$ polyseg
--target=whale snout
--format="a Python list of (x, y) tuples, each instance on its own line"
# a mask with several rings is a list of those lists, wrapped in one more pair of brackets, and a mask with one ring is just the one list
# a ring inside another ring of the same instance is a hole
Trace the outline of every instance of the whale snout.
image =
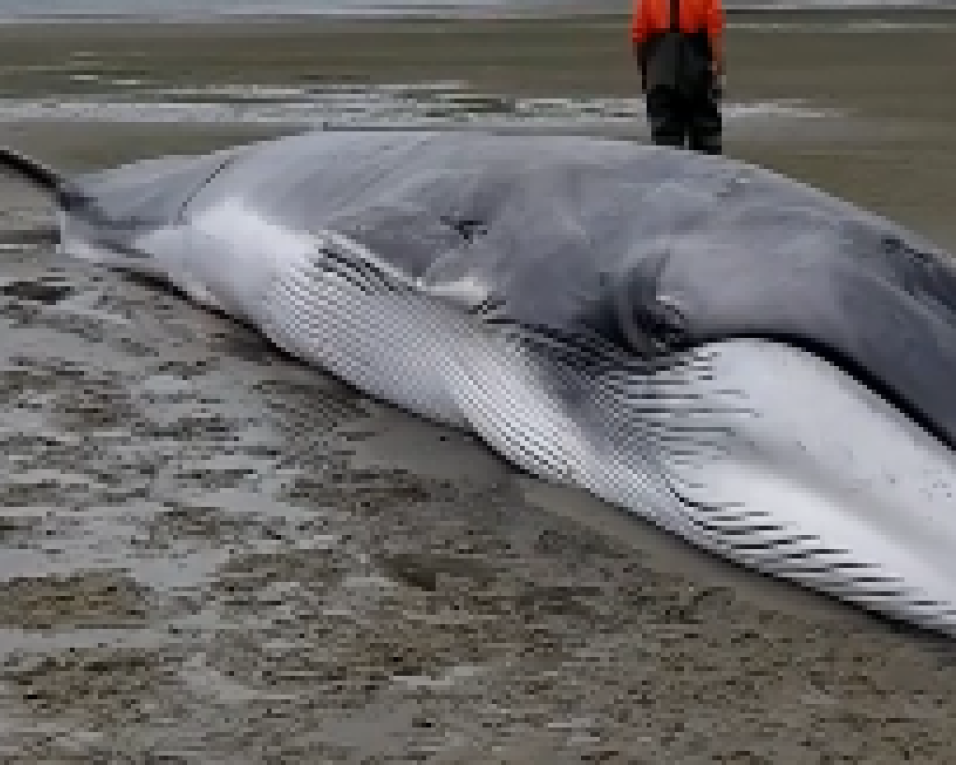
[[(886, 614), (956, 635), (956, 457), (951, 449), (847, 372), (817, 355), (786, 344), (757, 339), (733, 339), (706, 345), (707, 374), (689, 376), (684, 395), (696, 398), (698, 410), (707, 412), (709, 431), (722, 433), (718, 449), (699, 450), (691, 457), (667, 462), (666, 467), (689, 517), (694, 516), (690, 535), (697, 543), (768, 572), (785, 577)], [(730, 391), (736, 406), (725, 405)]]
[[(660, 449), (660, 466), (676, 501), (670, 527), (705, 548), (883, 613), (956, 635), (956, 330), (956, 269), (948, 255), (889, 223), (843, 206), (810, 206), (799, 196), (791, 207), (745, 199), (722, 220), (637, 242), (614, 287), (615, 321), (626, 348), (638, 357), (658, 359), (658, 367), (678, 369), (688, 354), (705, 361), (683, 374), (678, 402), (709, 440), (707, 449), (694, 445), (673, 458)], [(668, 423), (684, 444), (685, 417)]]

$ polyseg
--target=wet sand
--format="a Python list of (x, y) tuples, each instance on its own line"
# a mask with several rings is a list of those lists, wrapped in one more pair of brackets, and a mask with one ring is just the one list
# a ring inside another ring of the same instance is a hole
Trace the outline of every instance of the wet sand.
[[(0, 471), (0, 574), (6, 595), (0, 610), (0, 760), (13, 763), (61, 762), (822, 763), (949, 763), (956, 753), (956, 654), (949, 643), (704, 556), (647, 524), (585, 496), (519, 475), (474, 440), (415, 419), (278, 353), (250, 332), (141, 281), (62, 260), (45, 239), (50, 220), (44, 201), (20, 185), (0, 182)], [(838, 36), (741, 30), (733, 35), (732, 96), (741, 102), (798, 96), (846, 111), (845, 117), (810, 124), (745, 120), (729, 128), (728, 153), (779, 169), (903, 221), (956, 251), (953, 103), (945, 97), (956, 32), (927, 34), (914, 49), (907, 34)], [(192, 83), (287, 83), (301, 76), (388, 82), (462, 78), (492, 93), (626, 95), (633, 84), (617, 26), (603, 19), (578, 28), (518, 23), (469, 27), (411, 23), (363, 26), (169, 27), (0, 28), (0, 50), (17, 67), (54, 63), (82, 51), (120, 72)], [(294, 129), (262, 125), (90, 124), (32, 121), (0, 126), (0, 140), (70, 169), (94, 168), (143, 156), (204, 149)], [(6, 94), (63, 93), (55, 76), (19, 69)], [(603, 130), (643, 140), (644, 126)], [(887, 50), (908, 50), (905, 64), (888, 64)]]

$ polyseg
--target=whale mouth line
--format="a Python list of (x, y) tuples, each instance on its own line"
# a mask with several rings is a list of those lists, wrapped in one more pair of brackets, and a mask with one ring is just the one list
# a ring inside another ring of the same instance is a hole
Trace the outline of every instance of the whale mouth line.
[(759, 340), (789, 346), (813, 355), (846, 373), (897, 410), (925, 432), (952, 452), (956, 452), (956, 441), (946, 429), (937, 423), (911, 400), (850, 355), (827, 343), (810, 338), (803, 334), (767, 331), (739, 332), (711, 338), (703, 338), (693, 345), (700, 347), (728, 340)]

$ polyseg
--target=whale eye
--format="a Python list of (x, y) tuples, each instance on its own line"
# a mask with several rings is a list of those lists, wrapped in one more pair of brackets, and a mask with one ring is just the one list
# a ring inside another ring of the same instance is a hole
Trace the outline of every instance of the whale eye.
[(655, 345), (660, 352), (668, 352), (686, 348), (690, 343), (690, 337), (686, 317), (679, 303), (674, 298), (667, 296), (659, 296), (647, 311), (648, 329)]
[(676, 300), (667, 296), (653, 299), (649, 304), (639, 304), (631, 309), (629, 320), (623, 326), (630, 348), (645, 357), (666, 355), (690, 347), (692, 340), (688, 323), (683, 310)]

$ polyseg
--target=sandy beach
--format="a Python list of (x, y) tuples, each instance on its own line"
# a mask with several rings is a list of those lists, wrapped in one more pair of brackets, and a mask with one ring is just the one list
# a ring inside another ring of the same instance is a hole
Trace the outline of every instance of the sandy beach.
[[(951, 643), (721, 562), (581, 493), (550, 486), (519, 474), (474, 440), (415, 419), (277, 352), (254, 334), (148, 283), (65, 260), (53, 252), (47, 203), (21, 184), (0, 179), (0, 544), (0, 761), (12, 763), (385, 763), (944, 763), (956, 760), (956, 651)], [(570, 130), (646, 141), (623, 18), (162, 25), (0, 25), (0, 141), (70, 171), (89, 170), (143, 157), (201, 151), (311, 127), (389, 128), (420, 120), (445, 129)], [(832, 15), (734, 15), (730, 37), (727, 154), (786, 173), (904, 223), (956, 253), (956, 103), (952, 98), (956, 13), (919, 15), (925, 25), (834, 26)]]

